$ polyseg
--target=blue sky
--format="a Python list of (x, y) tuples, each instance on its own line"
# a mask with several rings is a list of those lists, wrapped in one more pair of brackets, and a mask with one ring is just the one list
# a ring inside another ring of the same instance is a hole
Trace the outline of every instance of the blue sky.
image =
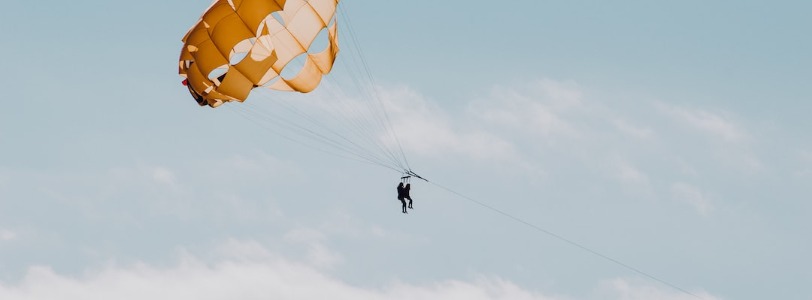
[[(208, 5), (209, 0), (116, 2), (7, 0), (0, 14), (0, 67), (6, 106), (0, 110), (0, 299), (132, 299), (155, 298), (190, 299), (322, 299), (328, 297), (362, 299), (697, 299), (557, 240), (429, 184), (414, 183), (415, 210), (404, 217), (393, 195), (398, 173), (301, 147), (246, 120), (231, 107), (199, 108), (187, 93), (176, 70), (180, 39)], [(431, 180), (644, 271), (706, 299), (809, 299), (812, 270), (810, 233), (812, 181), (811, 96), (812, 40), (808, 39), (812, 4), (802, 1), (612, 1), (514, 1), (500, 3), (455, 1), (342, 1), (348, 18), (413, 169)], [(327, 83), (335, 86), (293, 98), (317, 103), (338, 95), (353, 100), (353, 92), (340, 84), (350, 76), (339, 67)], [(274, 93), (254, 94), (245, 107), (264, 107)], [(343, 35), (339, 66), (351, 57), (353, 45)]]

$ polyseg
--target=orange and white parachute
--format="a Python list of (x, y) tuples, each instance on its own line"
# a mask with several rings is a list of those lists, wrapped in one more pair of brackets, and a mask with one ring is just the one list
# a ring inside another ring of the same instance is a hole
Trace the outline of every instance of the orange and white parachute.
[[(253, 88), (260, 87), (286, 91), (310, 92), (318, 86), (323, 76), (331, 71), (338, 52), (336, 12), (338, 0), (217, 0), (203, 14), (200, 20), (193, 26), (182, 40), (184, 42), (179, 61), (179, 72), (192, 95), (201, 106), (206, 105), (217, 107), (225, 102), (245, 100)], [(324, 49), (310, 49), (317, 37), (325, 37), (327, 41)], [(299, 72), (289, 78), (281, 76), (287, 68), (296, 68)], [(304, 61), (303, 66), (289, 64), (295, 59)]]
[[(291, 101), (293, 94), (276, 93), (259, 105), (233, 105), (233, 112), (297, 144), (339, 156), (382, 166), (403, 173), (410, 170), (403, 150), (392, 127), (382, 100), (378, 96), (372, 76), (361, 52), (348, 18), (342, 17), (347, 26), (345, 32), (353, 43), (346, 53), (350, 59), (342, 68), (343, 79), (351, 79), (339, 84), (332, 78), (323, 84), (324, 76), (332, 71), (339, 51), (337, 17), (339, 0), (216, 0), (182, 39), (183, 43), (179, 60), (179, 73), (192, 96), (202, 106), (217, 107), (227, 102), (244, 102), (254, 88), (308, 93), (320, 86), (338, 86), (340, 91), (325, 88), (328, 97), (308, 97), (310, 101)], [(350, 96), (343, 94), (353, 92), (353, 86), (358, 94)], [(345, 65), (359, 61), (361, 65)], [(273, 109), (262, 109), (271, 105)], [(330, 101), (319, 101), (324, 98)]]

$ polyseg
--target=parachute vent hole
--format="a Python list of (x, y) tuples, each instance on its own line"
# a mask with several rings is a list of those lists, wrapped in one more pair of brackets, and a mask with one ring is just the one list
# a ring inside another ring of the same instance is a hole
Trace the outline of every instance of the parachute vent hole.
[(231, 65), (235, 65), (239, 63), (247, 57), (248, 53), (246, 52), (242, 53), (236, 53), (232, 55), (230, 59), (230, 63)]
[(260, 86), (265, 87), (269, 87), (273, 85), (275, 83), (280, 80), (280, 77), (278, 75), (267, 82), (264, 84)]
[(223, 80), (225, 76), (228, 71), (228, 67), (224, 65), (215, 69), (208, 74), (208, 78), (213, 81), (218, 85)]
[(327, 28), (323, 28), (318, 34), (312, 42), (309, 47), (307, 51), (309, 53), (319, 53), (327, 49), (330, 43), (329, 36)]
[(256, 41), (256, 38), (250, 38), (241, 41), (233, 47), (230, 54), (229, 61), (230, 65), (235, 65), (239, 63), (246, 58), (249, 52), (252, 48)]
[(331, 19), (328, 25), (327, 24), (327, 28), (331, 28), (333, 26), (337, 19), (338, 18), (334, 15)]
[(271, 16), (279, 22), (280, 24), (285, 25), (285, 24), (284, 20), (279, 12), (280, 11), (276, 11), (271, 13)]
[(285, 79), (292, 79), (302, 71), (306, 62), (307, 58), (307, 52), (302, 54), (298, 55), (293, 59), (283, 68), (281, 73), (281, 77)]

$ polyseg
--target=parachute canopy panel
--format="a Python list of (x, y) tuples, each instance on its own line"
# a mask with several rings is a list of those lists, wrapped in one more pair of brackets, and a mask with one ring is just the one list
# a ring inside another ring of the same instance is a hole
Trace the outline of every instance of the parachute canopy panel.
[[(216, 0), (203, 14), (200, 19), (184, 37), (179, 62), (179, 74), (187, 80), (189, 91), (200, 105), (218, 106), (225, 102), (244, 101), (252, 89), (261, 86), (284, 91), (310, 92), (317, 87), (323, 76), (331, 71), (338, 52), (337, 27), (335, 16), (338, 0)], [(318, 36), (327, 38), (327, 47), (316, 53), (309, 53), (308, 49)], [(280, 77), (286, 67), (301, 69), (296, 75), (290, 78)], [(299, 56), (305, 57), (304, 66), (293, 66), (289, 63)], [(324, 30), (327, 34), (320, 35)]]

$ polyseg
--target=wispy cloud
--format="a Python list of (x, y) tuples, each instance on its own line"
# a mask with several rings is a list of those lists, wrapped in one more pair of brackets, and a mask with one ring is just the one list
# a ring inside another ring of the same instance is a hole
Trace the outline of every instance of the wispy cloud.
[(691, 206), (700, 214), (704, 216), (709, 216), (714, 209), (713, 203), (710, 198), (698, 188), (689, 184), (679, 182), (672, 184), (671, 189), (673, 197), (677, 200), (685, 203)]
[(14, 240), (16, 237), (17, 239), (17, 233), (8, 229), (0, 229), (0, 241), (7, 241)]
[(4, 188), (7, 184), (10, 178), (10, 176), (7, 171), (0, 167), (0, 189)]
[(701, 290), (690, 290), (690, 294), (673, 289), (668, 289), (647, 284), (636, 280), (621, 278), (609, 280), (602, 283), (602, 294), (609, 299), (636, 300), (696, 300), (698, 296), (702, 300), (720, 300), (722, 299)]
[[(708, 152), (713, 155), (715, 161), (724, 162), (727, 166), (751, 173), (762, 170), (764, 164), (752, 149), (752, 144), (758, 141), (754, 137), (730, 112), (714, 112), (703, 109), (682, 107), (661, 102), (656, 102), (655, 105), (661, 113), (684, 127), (690, 128), (710, 139)], [(683, 143), (687, 142), (690, 137), (682, 137)]]
[(329, 250), (325, 244), (326, 236), (317, 230), (301, 228), (290, 231), (284, 236), (285, 240), (295, 243), (300, 243), (305, 245), (307, 249), (307, 253), (306, 255), (310, 264), (319, 267), (331, 267), (343, 261), (341, 255), (336, 252)]
[(642, 171), (628, 162), (621, 161), (616, 163), (615, 167), (616, 173), (616, 177), (622, 182), (626, 184), (641, 185), (647, 185), (649, 181), (648, 175), (647, 175)]
[[(301, 178), (301, 173), (295, 165), (280, 160), (261, 152), (244, 151), (239, 154), (226, 155), (220, 160), (212, 161), (203, 156), (168, 165), (146, 162), (140, 162), (98, 169), (62, 170), (57, 172), (49, 170), (11, 169), (5, 172), (10, 175), (7, 187), (0, 191), (0, 199), (30, 199), (19, 204), (34, 207), (36, 203), (70, 211), (58, 217), (62, 218), (76, 218), (76, 222), (109, 222), (113, 224), (132, 224), (148, 222), (146, 216), (179, 218), (188, 221), (192, 218), (200, 218), (240, 223), (283, 218), (282, 211), (273, 200), (273, 193), (265, 193), (258, 196), (250, 194), (276, 183), (297, 183)], [(50, 222), (43, 219), (30, 219), (40, 226), (49, 226)], [(35, 213), (33, 218), (44, 217)]]
[[(441, 157), (452, 155), (478, 159), (495, 159), (500, 160), (514, 156), (513, 145), (498, 136), (487, 131), (461, 125), (459, 115), (449, 115), (425, 96), (406, 86), (378, 86), (376, 92), (354, 96), (338, 87), (316, 91), (308, 101), (290, 101), (289, 106), (301, 107), (302, 116), (307, 116), (306, 120), (290, 119), (295, 127), (305, 128), (320, 135), (335, 138), (340, 141), (351, 141), (351, 146), (360, 145), (363, 149), (375, 151), (380, 145), (396, 152), (401, 147), (409, 153), (426, 156)], [(380, 106), (387, 108), (385, 113)]]
[(151, 168), (152, 177), (157, 183), (169, 185), (176, 185), (176, 178), (174, 174), (169, 168), (157, 166)]
[(544, 79), (522, 87), (495, 87), (488, 98), (472, 103), (469, 112), (478, 118), (495, 125), (505, 127), (510, 130), (526, 133), (538, 138), (561, 137), (574, 137), (579, 135), (578, 130), (567, 118), (566, 114), (582, 108), (582, 94), (575, 83), (560, 82)]
[(730, 117), (725, 114), (715, 113), (706, 110), (685, 108), (658, 102), (658, 108), (667, 115), (686, 125), (712, 136), (717, 137), (729, 142), (737, 142), (744, 141), (749, 138), (749, 134), (739, 125), (734, 122)]
[(611, 121), (616, 129), (626, 135), (634, 137), (640, 139), (647, 139), (651, 138), (655, 135), (655, 131), (648, 127), (644, 127), (633, 124), (629, 121), (621, 118), (617, 118)]
[(496, 159), (500, 160), (509, 159), (516, 154), (512, 144), (497, 135), (484, 130), (466, 129), (454, 125), (459, 119), (453, 119), (442, 111), (438, 106), (430, 104), (424, 97), (409, 89), (402, 87), (389, 89), (381, 93), (386, 105), (391, 112), (393, 126), (404, 146), (412, 152), (422, 155), (464, 155), (470, 158), (481, 159)]
[(812, 151), (798, 151), (797, 157), (799, 162), (798, 169), (794, 172), (796, 176), (802, 176), (800, 177), (812, 175)]

